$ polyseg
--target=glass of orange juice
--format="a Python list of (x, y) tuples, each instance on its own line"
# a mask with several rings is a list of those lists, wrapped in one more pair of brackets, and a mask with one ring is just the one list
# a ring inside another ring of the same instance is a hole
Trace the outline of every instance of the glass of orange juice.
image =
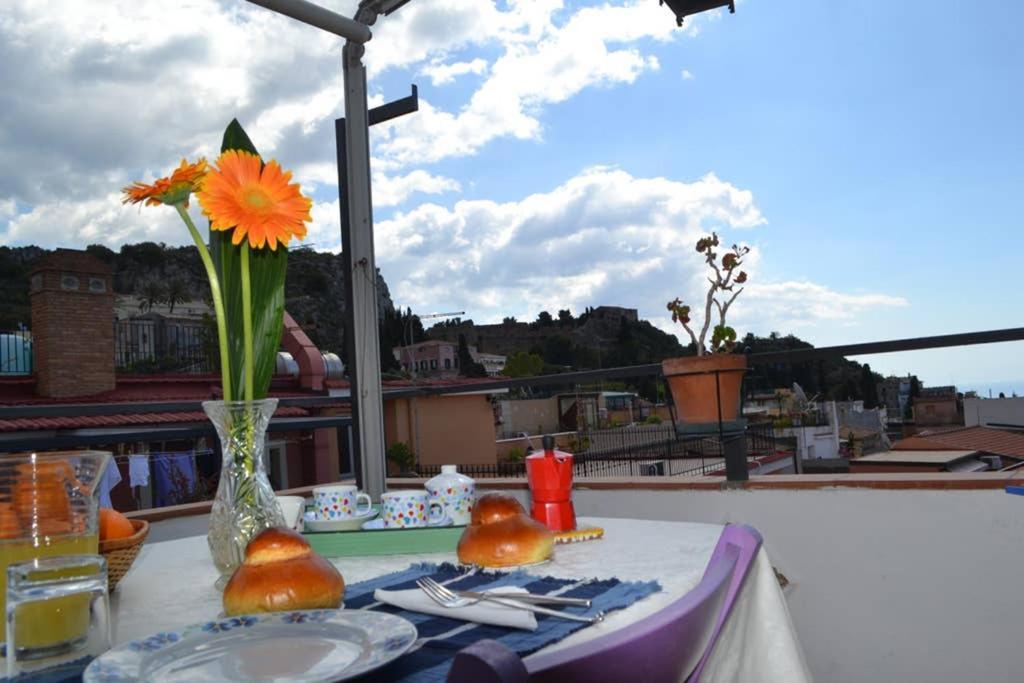
[[(101, 566), (105, 576), (105, 564), (98, 555), (98, 486), (111, 458), (107, 451), (70, 451), (66, 452), (13, 454), (0, 456), (0, 597), (6, 613), (8, 595), (16, 586), (8, 585), (8, 568), (37, 560), (38, 569), (19, 573), (19, 596), (47, 594), (48, 598), (26, 602), (18, 608), (16, 634), (9, 633), (6, 620), (0, 620), (0, 640), (4, 641), (8, 660), (42, 659), (73, 651), (86, 640), (90, 626), (90, 594), (72, 595), (62, 585), (66, 580), (71, 586), (91, 582), (96, 569)], [(76, 568), (74, 559), (48, 562), (44, 567), (39, 563), (46, 558), (91, 556), (100, 562), (91, 569)], [(38, 591), (32, 585), (41, 582)]]
[(6, 613), (6, 643), (7, 679), (12, 680), (21, 674), (44, 669), (51, 670), (56, 666), (89, 655), (98, 655), (110, 648), (111, 636), (106, 559), (98, 555), (69, 555), (35, 559), (11, 565), (7, 570)]

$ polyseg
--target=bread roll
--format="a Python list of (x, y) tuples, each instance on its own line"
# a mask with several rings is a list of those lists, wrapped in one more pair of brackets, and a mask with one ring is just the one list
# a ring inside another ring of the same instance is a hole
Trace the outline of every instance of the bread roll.
[(243, 563), (232, 576), (224, 590), (223, 601), (225, 613), (229, 616), (267, 612), (333, 608), (340, 607), (344, 594), (344, 580), (334, 565), (312, 551), (308, 543), (299, 533), (287, 528), (271, 528), (265, 530), (251, 540), (246, 549)]
[(457, 550), (460, 563), (489, 567), (503, 567), (536, 563), (551, 558), (554, 546), (554, 534), (545, 526), (529, 517), (516, 499), (506, 494), (492, 493), (480, 497), (474, 505), (470, 524), (461, 535)]

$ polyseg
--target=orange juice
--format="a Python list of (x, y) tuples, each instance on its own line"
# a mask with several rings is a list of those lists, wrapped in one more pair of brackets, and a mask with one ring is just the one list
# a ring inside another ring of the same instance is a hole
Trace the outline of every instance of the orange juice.
[[(56, 598), (25, 605), (17, 611), (17, 634), (16, 643), (19, 649), (25, 648), (36, 649), (73, 641), (86, 635), (90, 618), (89, 609), (90, 595), (83, 594)], [(94, 533), (0, 540), (0, 605), (6, 614), (7, 569), (10, 565), (39, 558), (67, 555), (98, 554), (98, 536)], [(0, 620), (0, 639), (6, 640), (6, 618)]]

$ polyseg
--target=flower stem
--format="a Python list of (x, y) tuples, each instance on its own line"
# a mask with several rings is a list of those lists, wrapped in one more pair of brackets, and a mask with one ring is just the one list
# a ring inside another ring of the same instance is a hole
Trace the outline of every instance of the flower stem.
[(184, 206), (184, 202), (179, 202), (174, 205), (190, 232), (199, 252), (201, 259), (206, 270), (211, 290), (217, 324), (223, 392), (225, 401), (232, 401), (230, 366), (230, 358), (228, 350), (228, 338), (223, 299), (217, 274), (212, 258), (206, 245)]
[(243, 342), (245, 361), (244, 371), (245, 383), (244, 389), (246, 401), (254, 401), (254, 346), (252, 320), (252, 303), (250, 269), (250, 249), (247, 241), (243, 241), (241, 247), (241, 282), (243, 317)]

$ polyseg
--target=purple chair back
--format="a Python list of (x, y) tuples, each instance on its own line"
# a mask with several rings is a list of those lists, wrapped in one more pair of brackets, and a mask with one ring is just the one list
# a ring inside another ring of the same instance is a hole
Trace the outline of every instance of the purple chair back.
[(519, 658), (510, 649), (495, 641), (481, 641), (457, 654), (448, 677), (448, 682), (491, 681), (497, 683), (590, 681), (698, 681), (713, 647), (729, 614), (762, 541), (759, 533), (750, 526), (729, 524), (723, 531), (700, 583), (691, 591), (655, 614), (627, 627), (564, 650), (536, 656), (526, 661), (523, 669), (515, 667), (508, 657)]

